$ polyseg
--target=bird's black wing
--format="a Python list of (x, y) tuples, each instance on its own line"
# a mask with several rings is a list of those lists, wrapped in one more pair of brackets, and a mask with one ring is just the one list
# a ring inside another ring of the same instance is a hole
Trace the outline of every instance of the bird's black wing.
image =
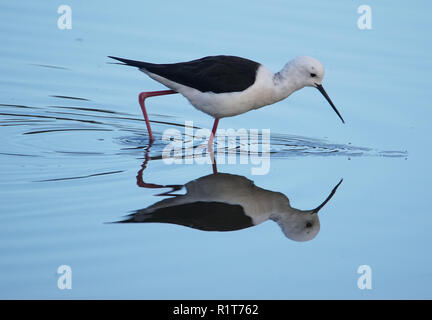
[(196, 201), (198, 202), (187, 203), (178, 205), (159, 208), (153, 211), (147, 212), (147, 209), (137, 210), (135, 213), (131, 214), (129, 219), (119, 222), (126, 223), (147, 223), (154, 222), (175, 224), (206, 231), (229, 231), (238, 230), (249, 227), (253, 225), (252, 219), (246, 215), (242, 206), (219, 202), (210, 202)]
[(112, 58), (122, 62), (128, 65), (137, 67), (183, 85), (194, 88), (202, 92), (212, 92), (217, 93), (236, 92), (245, 90), (255, 82), (257, 70), (260, 64), (254, 61), (239, 57), (221, 55), (217, 56), (211, 56), (187, 62), (168, 64), (155, 64), (109, 56)]

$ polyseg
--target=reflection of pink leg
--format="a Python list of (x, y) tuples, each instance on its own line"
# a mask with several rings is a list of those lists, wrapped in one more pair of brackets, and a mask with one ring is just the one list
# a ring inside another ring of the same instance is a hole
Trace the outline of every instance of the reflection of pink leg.
[(212, 161), (212, 165), (213, 173), (214, 174), (218, 173), (217, 168), (216, 160), (214, 154), (213, 148), (212, 148), (208, 151), (210, 151), (210, 156)]
[(153, 141), (154, 139), (153, 137), (149, 119), (148, 116), (145, 106), (145, 99), (149, 97), (162, 95), (173, 94), (177, 93), (176, 91), (172, 90), (164, 90), (162, 91), (142, 92), (139, 95), (139, 103), (141, 107), (145, 120), (149, 136), (150, 141)]
[(149, 152), (153, 142), (151, 140), (150, 143), (148, 147), (146, 148), (145, 153), (145, 159), (141, 166), (141, 168), (138, 172), (136, 177), (137, 181), (137, 184), (139, 187), (155, 189), (162, 188), (170, 188), (172, 189), (163, 193), (157, 194), (158, 196), (173, 195), (170, 193), (179, 190), (184, 186), (182, 185), (162, 185), (144, 182), (143, 177), (143, 171), (145, 170), (150, 159), (149, 154)]

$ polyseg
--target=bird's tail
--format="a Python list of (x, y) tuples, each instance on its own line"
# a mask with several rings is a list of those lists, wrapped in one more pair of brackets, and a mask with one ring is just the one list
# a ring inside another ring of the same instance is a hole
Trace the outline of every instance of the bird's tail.
[(145, 69), (151, 63), (148, 63), (140, 61), (126, 59), (112, 56), (108, 56), (108, 57), (119, 61), (122, 62), (123, 65), (126, 65), (141, 68), (139, 69), (143, 68)]
[(117, 221), (115, 222), (118, 223), (136, 223), (155, 222), (159, 222), (152, 213), (153, 212), (147, 212), (147, 210), (145, 209), (140, 209), (142, 210), (138, 210), (135, 212), (126, 216), (123, 220)]

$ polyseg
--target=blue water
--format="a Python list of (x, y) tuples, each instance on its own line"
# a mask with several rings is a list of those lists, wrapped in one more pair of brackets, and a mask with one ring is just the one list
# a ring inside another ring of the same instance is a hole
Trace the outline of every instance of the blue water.
[[(429, 79), (432, 71), (430, 2), (350, 1), (220, 1), (204, 4), (198, 1), (164, 3), (145, 1), (112, 2), (68, 1), (72, 11), (72, 30), (60, 30), (57, 25), (59, 1), (1, 1), (0, 9), (0, 298), (80, 299), (85, 298), (196, 299), (335, 299), (432, 299), (431, 216), (429, 199), (431, 150), (429, 122), (431, 117)], [(159, 141), (163, 131), (173, 127), (183, 132), (184, 120), (192, 120), (198, 128), (211, 128), (213, 119), (191, 107), (185, 99), (177, 95), (148, 99), (148, 107), (158, 141), (148, 150), (147, 136), (136, 96), (141, 90), (160, 90), (164, 87), (134, 69), (106, 63), (109, 55), (162, 63), (184, 61), (215, 54), (239, 55), (261, 62), (275, 72), (296, 55), (310, 55), (322, 61), (326, 68), (324, 86), (347, 123), (343, 125), (317, 90), (307, 88), (274, 105), (221, 121), (220, 128), (271, 129), (270, 170), (266, 175), (251, 175), (252, 164), (218, 164), (218, 171), (251, 179), (258, 188), (285, 194), (292, 207), (306, 210), (318, 206), (342, 177), (344, 182), (319, 214), (321, 229), (315, 238), (306, 242), (290, 241), (273, 220), (234, 232), (208, 232), (169, 223), (111, 223), (162, 200), (168, 188), (148, 188), (148, 184), (180, 186), (212, 173), (212, 165), (184, 164), (166, 165), (160, 156), (167, 143)], [(357, 8), (364, 3), (372, 7), (372, 30), (359, 30)], [(372, 272), (372, 290), (360, 290), (357, 285), (359, 265), (370, 265)], [(63, 264), (72, 268), (72, 289), (59, 290), (57, 268)]]

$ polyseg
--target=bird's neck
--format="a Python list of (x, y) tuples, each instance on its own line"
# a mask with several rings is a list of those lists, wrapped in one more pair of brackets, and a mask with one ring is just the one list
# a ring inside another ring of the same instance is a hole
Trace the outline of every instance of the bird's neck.
[(298, 81), (299, 77), (297, 75), (298, 71), (292, 63), (288, 62), (281, 71), (274, 74), (273, 80), (277, 96), (281, 99), (284, 99), (290, 95), (294, 92), (304, 87), (304, 85)]

